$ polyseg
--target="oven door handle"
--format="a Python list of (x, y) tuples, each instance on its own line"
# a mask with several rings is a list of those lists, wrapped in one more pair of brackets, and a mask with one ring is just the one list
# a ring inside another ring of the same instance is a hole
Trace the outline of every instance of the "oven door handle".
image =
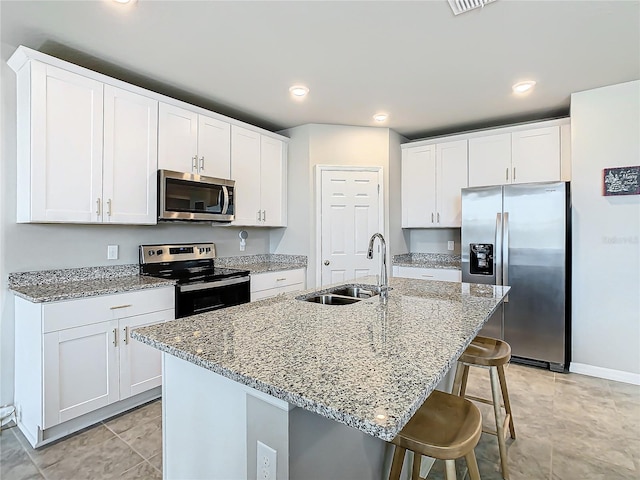
[(222, 186), (223, 196), (224, 194), (223, 201), (222, 214), (226, 216), (227, 212), (229, 205), (229, 195), (227, 186)]
[(250, 276), (245, 276), (237, 278), (229, 278), (211, 282), (192, 284), (178, 285), (179, 292), (188, 292), (192, 291), (205, 290), (214, 288), (250, 282)]

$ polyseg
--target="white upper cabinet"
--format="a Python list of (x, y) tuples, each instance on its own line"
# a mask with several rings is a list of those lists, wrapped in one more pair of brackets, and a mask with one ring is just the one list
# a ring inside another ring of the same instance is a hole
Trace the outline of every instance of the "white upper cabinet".
[(230, 124), (189, 110), (172, 105), (160, 103), (159, 114), (158, 167), (162, 169), (197, 174), (226, 179), (230, 179)]
[(204, 115), (198, 115), (198, 162), (199, 174), (224, 179), (231, 179), (231, 167), (230, 162), (231, 148), (230, 144), (231, 140), (230, 135), (231, 126), (227, 123)]
[(402, 162), (401, 177), (402, 227), (417, 227), (434, 226), (436, 209), (436, 174), (435, 145), (428, 145), (419, 147), (411, 147), (402, 150)]
[(156, 224), (157, 121), (157, 101), (129, 92), (41, 62), (33, 61), (18, 72), (18, 198), (17, 221), (23, 222)]
[(188, 110), (171, 105), (160, 103), (159, 108), (158, 151), (158, 168), (181, 172), (198, 173), (197, 155), (198, 137), (198, 114)]
[(555, 181), (561, 181), (561, 151), (560, 128), (559, 124), (546, 127), (523, 130), (469, 139), (469, 186), (473, 187), (478, 186)]
[(157, 148), (158, 102), (147, 97), (126, 91), (106, 84), (104, 90), (104, 151), (103, 174), (103, 222), (134, 224), (155, 224), (157, 217)]
[(469, 153), (468, 157), (469, 179), (469, 187), (491, 185), (498, 185), (506, 183), (510, 183), (511, 173), (511, 133), (492, 135), (484, 137), (469, 139)]
[(461, 220), (461, 188), (467, 187), (467, 140), (404, 148), (402, 152), (402, 228), (449, 227), (459, 227)]
[(88, 223), (101, 221), (103, 126), (103, 84), (76, 74), (38, 62), (32, 62), (29, 68), (21, 70), (18, 77), (18, 201), (17, 222), (67, 222)]
[(468, 187), (467, 140), (436, 144), (436, 200), (437, 210), (436, 221), (438, 227), (461, 227), (461, 189)]
[(512, 133), (512, 183), (523, 183), (553, 181), (559, 181), (561, 177), (561, 160), (560, 129), (559, 125), (550, 127), (541, 128)]
[(231, 176), (235, 182), (235, 225), (250, 226), (286, 226), (286, 151), (284, 142), (241, 127), (232, 126), (231, 133)]

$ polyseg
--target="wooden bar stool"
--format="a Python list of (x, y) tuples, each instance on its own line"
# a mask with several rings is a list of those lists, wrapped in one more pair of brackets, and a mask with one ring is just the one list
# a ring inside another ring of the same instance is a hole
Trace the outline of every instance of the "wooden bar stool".
[(482, 432), (482, 418), (479, 409), (469, 401), (459, 397), (435, 390), (427, 399), (392, 442), (395, 448), (389, 480), (399, 480), (405, 455), (407, 449), (415, 452), (411, 480), (418, 480), (422, 455), (444, 460), (446, 467), (446, 480), (456, 480), (455, 459), (465, 456), (471, 480), (481, 480), (474, 451)]
[[(503, 341), (488, 337), (477, 336), (463, 353), (459, 359), (454, 382), (453, 393), (467, 399), (493, 405), (496, 427), (496, 431), (482, 430), (486, 433), (496, 435), (498, 439), (502, 474), (505, 480), (509, 479), (505, 438), (507, 424), (512, 440), (516, 437), (511, 408), (504, 371), (504, 365), (508, 363), (511, 357), (511, 349), (509, 344)], [(489, 368), (492, 396), (492, 400), (466, 395), (467, 380), (470, 366)], [(505, 408), (505, 419), (501, 420), (501, 407)], [(502, 393), (503, 405), (500, 401), (500, 391)]]

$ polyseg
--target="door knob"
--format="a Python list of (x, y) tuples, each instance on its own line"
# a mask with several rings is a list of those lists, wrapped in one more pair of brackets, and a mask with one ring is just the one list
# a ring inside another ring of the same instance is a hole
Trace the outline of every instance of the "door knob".
[(325, 267), (326, 266), (330, 265), (330, 261), (329, 260), (325, 260), (324, 263)]

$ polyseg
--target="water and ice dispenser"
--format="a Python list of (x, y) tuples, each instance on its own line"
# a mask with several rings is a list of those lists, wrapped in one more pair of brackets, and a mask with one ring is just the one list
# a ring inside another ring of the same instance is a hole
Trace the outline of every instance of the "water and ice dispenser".
[(470, 244), (470, 274), (481, 275), (487, 275), (492, 276), (494, 273), (494, 254), (493, 250), (494, 246), (493, 244)]

